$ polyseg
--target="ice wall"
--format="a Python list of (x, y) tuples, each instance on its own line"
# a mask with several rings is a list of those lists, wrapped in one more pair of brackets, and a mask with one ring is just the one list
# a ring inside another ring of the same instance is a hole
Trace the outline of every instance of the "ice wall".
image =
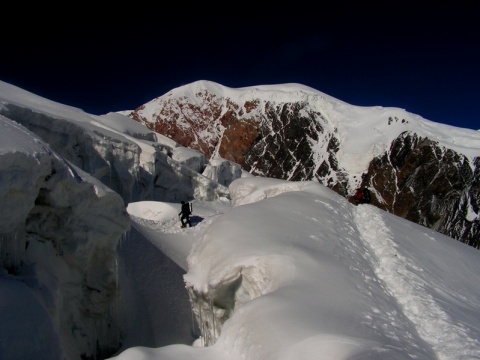
[[(239, 164), (235, 163), (219, 157), (211, 159), (202, 174), (224, 186), (228, 187), (232, 181), (243, 176), (244, 172)], [(249, 173), (246, 174), (250, 175)]]
[[(18, 282), (17, 291), (22, 288), (31, 300), (25, 301), (23, 313), (30, 313), (32, 304), (45, 309), (50, 316), (45, 316), (43, 329), (51, 334), (46, 340), (38, 341), (46, 334), (39, 328), (24, 351), (30, 351), (24, 358), (44, 358), (46, 347), (63, 350), (58, 352), (58, 359), (96, 358), (102, 354), (109, 354), (119, 346), (120, 337), (115, 306), (117, 286), (116, 244), (130, 227), (130, 221), (121, 196), (58, 155), (43, 141), (22, 126), (0, 115), (0, 124), (2, 128), (0, 151), (0, 199), (2, 203), (0, 221), (0, 280), (3, 286), (7, 280), (12, 287), (12, 281)], [(32, 332), (27, 331), (28, 323), (17, 323), (15, 319), (8, 338), (20, 338)], [(6, 358), (15, 358), (9, 351), (15, 351), (11, 344), (0, 342), (0, 353), (6, 354)], [(22, 304), (8, 304), (8, 298), (3, 297), (2, 307), (8, 309)]]
[[(38, 136), (60, 155), (79, 168), (91, 175), (122, 196), (125, 204), (132, 202), (147, 200), (164, 201), (179, 201), (183, 199), (191, 199), (214, 200), (228, 195), (228, 189), (222, 183), (201, 174), (208, 164), (206, 158), (198, 152), (180, 146), (171, 140), (146, 130), (143, 134), (137, 127), (142, 126), (131, 119), (119, 114), (110, 114), (100, 117), (96, 117), (83, 113), (68, 117), (46, 113), (42, 109), (38, 110), (8, 103), (0, 107), (0, 113), (21, 124)], [(232, 178), (233, 174), (225, 174), (227, 178)]]

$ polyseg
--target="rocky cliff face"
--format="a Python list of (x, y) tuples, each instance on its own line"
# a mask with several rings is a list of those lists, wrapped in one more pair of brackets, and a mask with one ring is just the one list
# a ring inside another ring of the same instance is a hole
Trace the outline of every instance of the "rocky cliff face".
[(294, 89), (287, 93), (281, 88), (258, 89), (254, 88), (239, 89), (235, 92), (213, 83), (198, 82), (174, 90), (133, 111), (129, 116), (152, 130), (169, 137), (183, 146), (200, 151), (209, 159), (219, 156), (239, 164), (251, 174), (295, 181), (316, 180), (346, 197), (351, 197), (358, 186), (368, 186), (372, 193), (372, 204), (397, 215), (445, 234), (476, 248), (480, 248), (479, 223), (480, 203), (479, 157), (472, 159), (444, 146), (435, 139), (419, 135), (423, 123), (410, 114), (398, 109), (371, 108), (371, 116), (379, 119), (371, 129), (372, 137), (388, 126), (397, 134), (390, 138), (380, 136), (373, 150), (362, 154), (349, 153), (349, 157), (366, 159), (366, 168), (352, 171), (346, 163), (346, 148), (350, 146), (341, 129), (357, 121), (355, 117), (344, 115), (342, 111), (350, 111), (349, 105), (318, 93)]
[(334, 181), (328, 176), (333, 174), (337, 179), (338, 162), (335, 156), (339, 142), (335, 135), (335, 128), (307, 101), (291, 102), (261, 101), (257, 99), (246, 100), (242, 103), (237, 103), (230, 99), (213, 94), (205, 88), (195, 94), (196, 102), (192, 103), (188, 97), (175, 97), (159, 98), (154, 101), (157, 110), (153, 114), (144, 106), (132, 112), (129, 116), (145, 125), (156, 132), (168, 136), (183, 146), (198, 150), (210, 159), (216, 156), (238, 163), (244, 169), (252, 174), (294, 181), (317, 179), (321, 181)]
[(478, 248), (480, 236), (478, 220), (469, 219), (468, 214), (480, 212), (480, 192), (478, 170), (479, 158), (476, 159), (473, 168), (466, 157), (451, 150), (443, 148), (431, 139), (418, 137), (415, 133), (402, 133), (391, 145), (389, 152), (373, 159), (369, 167), (365, 184), (375, 189), (377, 193), (373, 201), (375, 205), (394, 214), (433, 229)]

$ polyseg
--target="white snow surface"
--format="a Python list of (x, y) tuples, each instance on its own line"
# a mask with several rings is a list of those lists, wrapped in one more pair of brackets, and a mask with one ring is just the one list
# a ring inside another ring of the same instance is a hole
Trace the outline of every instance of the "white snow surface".
[[(135, 264), (131, 286), (121, 289), (126, 300), (121, 317), (130, 323), (123, 348), (111, 360), (189, 360), (298, 360), (317, 359), (348, 360), (412, 359), (435, 360), (463, 360), (480, 359), (480, 253), (475, 249), (434, 231), (387, 213), (367, 204), (355, 206), (331, 190), (316, 182), (292, 182), (244, 175), (231, 182), (228, 188), (230, 200), (193, 201), (192, 228), (179, 228), (180, 203), (149, 201), (132, 202), (126, 206), (134, 227), (149, 250), (123, 253), (124, 260)], [(59, 343), (55, 321), (40, 299), (30, 290), (32, 280), (16, 277), (0, 268), (0, 359), (27, 359), (30, 354), (43, 354), (35, 359), (60, 359), (76, 351), (62, 347), (76, 345)], [(480, 132), (434, 123), (398, 109), (398, 123), (389, 127), (375, 123), (385, 108), (366, 108), (352, 107), (314, 90), (288, 83), (284, 88), (288, 95), (311, 96), (330, 103), (332, 116), (341, 108), (345, 118), (337, 120), (342, 140), (353, 145), (343, 155), (343, 163), (351, 161), (352, 168), (359, 166), (354, 149), (380, 151), (378, 141), (397, 125), (424, 133), (432, 133), (446, 145), (468, 156), (480, 156)], [(172, 332), (175, 322), (151, 325), (147, 322), (160, 313), (176, 314), (180, 301), (160, 302), (162, 296), (172, 295), (161, 291), (161, 283), (152, 284), (152, 274), (167, 271), (152, 254), (163, 253), (176, 264), (183, 274), (181, 287), (190, 293), (192, 310), (199, 320), (200, 335), (191, 345), (179, 342), (157, 347), (135, 345), (135, 339), (145, 337), (159, 338)], [(28, 192), (33, 184), (18, 180), (27, 167), (4, 161), (7, 155), (18, 153), (32, 171), (42, 172), (48, 166), (41, 154), (51, 152), (43, 143), (21, 126), (2, 116), (0, 138), (0, 164), (12, 174), (19, 168), (18, 178), (2, 179), (0, 193), (6, 199), (12, 199), (6, 191), (16, 186), (18, 193)], [(0, 106), (12, 104), (57, 116), (122, 137), (128, 136), (133, 121), (122, 115), (92, 116), (80, 110), (52, 102), (0, 81)], [(142, 306), (139, 296), (157, 301), (165, 306)], [(59, 268), (60, 275), (66, 283), (72, 275), (67, 268)], [(269, 92), (269, 86), (252, 87), (251, 92)], [(35, 250), (36, 258), (51, 255), (39, 248)], [(0, 217), (0, 228), (7, 229), (7, 216)], [(115, 126), (109, 126), (105, 118), (116, 117)], [(28, 201), (19, 196), (16, 200), (19, 208)], [(150, 142), (134, 139), (147, 150)], [(43, 282), (44, 293), (56, 290)], [(368, 132), (372, 122), (379, 135)], [(101, 192), (109, 191), (91, 180)], [(222, 183), (221, 172), (215, 172), (218, 182)], [(176, 148), (176, 157), (181, 158), (181, 148)], [(1, 214), (8, 214), (5, 203)], [(4, 246), (7, 239), (1, 238), (0, 246)], [(212, 86), (210, 82), (199, 82), (204, 86)], [(140, 296), (135, 290), (140, 288), (144, 293)], [(234, 89), (224, 89), (232, 96)]]
[[(480, 290), (476, 283), (480, 270), (478, 251), (441, 234), (392, 215), (366, 204), (356, 207), (332, 191), (315, 182), (296, 183), (264, 178), (247, 177), (235, 180), (230, 186), (231, 206), (224, 203), (194, 203), (194, 214), (203, 219), (192, 227), (181, 230), (173, 226), (176, 209), (173, 205), (148, 202), (129, 204), (128, 211), (154, 244), (170, 253), (170, 258), (187, 259), (187, 263), (176, 260), (188, 272), (184, 275), (186, 286), (208, 297), (241, 276), (242, 282), (234, 295), (235, 307), (233, 314), (224, 324), (214, 345), (201, 348), (202, 338), (191, 348), (179, 344), (156, 349), (131, 348), (118, 355), (116, 360), (153, 359), (314, 359), (319, 358), (331, 359), (480, 359), (480, 296)], [(223, 311), (213, 303), (213, 313)]]

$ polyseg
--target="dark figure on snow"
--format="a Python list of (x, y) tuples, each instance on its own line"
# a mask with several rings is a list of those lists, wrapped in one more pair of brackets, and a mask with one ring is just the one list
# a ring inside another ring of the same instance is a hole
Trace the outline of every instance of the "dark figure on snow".
[(181, 210), (179, 214), (182, 225), (182, 228), (186, 227), (187, 224), (191, 227), (190, 217), (191, 213), (191, 206), (188, 202), (182, 201), (181, 202)]
[(371, 200), (370, 196), (370, 192), (368, 188), (366, 187), (364, 187), (363, 192), (363, 203), (368, 204), (370, 204)]

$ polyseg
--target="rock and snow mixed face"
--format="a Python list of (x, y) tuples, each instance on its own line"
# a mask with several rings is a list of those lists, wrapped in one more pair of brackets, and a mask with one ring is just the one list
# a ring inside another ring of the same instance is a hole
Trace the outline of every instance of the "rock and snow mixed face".
[(263, 86), (233, 89), (207, 81), (199, 81), (175, 89), (143, 105), (128, 115), (155, 131), (169, 136), (180, 144), (197, 150), (210, 159), (221, 157), (241, 165), (243, 169), (254, 175), (294, 181), (317, 181), (346, 197), (351, 197), (357, 188), (367, 186), (372, 192), (372, 205), (417, 223), (434, 229), (477, 248), (480, 248), (480, 183), (479, 179), (480, 145), (480, 132), (458, 128), (430, 121), (402, 109), (394, 108), (353, 106), (315, 90), (298, 84)]

